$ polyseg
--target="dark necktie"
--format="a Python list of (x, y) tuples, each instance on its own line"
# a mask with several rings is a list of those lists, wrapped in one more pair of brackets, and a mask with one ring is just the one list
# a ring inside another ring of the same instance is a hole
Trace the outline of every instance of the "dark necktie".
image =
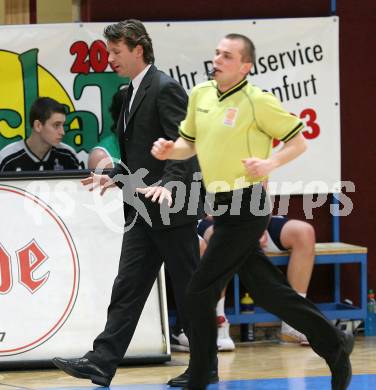
[(129, 113), (130, 104), (133, 92), (133, 85), (131, 81), (130, 83), (127, 91), (126, 98), (125, 107), (125, 111), (126, 119), (128, 119)]

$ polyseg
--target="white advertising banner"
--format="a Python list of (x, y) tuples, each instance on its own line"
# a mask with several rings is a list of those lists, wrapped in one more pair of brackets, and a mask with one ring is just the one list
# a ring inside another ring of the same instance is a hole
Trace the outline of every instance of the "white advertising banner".
[[(226, 34), (232, 32), (245, 34), (253, 40), (256, 46), (257, 59), (249, 78), (252, 83), (275, 94), (287, 110), (301, 118), (305, 124), (304, 135), (308, 141), (309, 149), (304, 155), (276, 172), (271, 178), (271, 191), (275, 193), (318, 193), (338, 192), (340, 177), (339, 67), (338, 60), (338, 27), (339, 21), (337, 17), (317, 18), (183, 22), (151, 22), (145, 24), (153, 40), (157, 66), (180, 82), (188, 92), (198, 83), (205, 79), (218, 41)], [(73, 146), (84, 160), (91, 148), (110, 131), (111, 120), (108, 110), (113, 93), (128, 80), (119, 77), (111, 70), (102, 34), (106, 23), (70, 24), (11, 26), (0, 26), (0, 147), (31, 134), (27, 116), (30, 106), (37, 96), (50, 96), (65, 104), (70, 112), (67, 117), (65, 142)]]
[[(78, 357), (91, 350), (94, 338), (104, 329), (113, 281), (117, 273), (121, 246), (123, 225), (122, 195), (119, 189), (110, 189), (103, 198), (98, 191), (88, 192), (77, 179), (44, 180), (2, 181), (0, 185), (0, 340), (0, 363), (15, 361), (48, 360), (55, 356)], [(126, 356), (131, 357), (150, 357), (170, 354), (164, 326), (167, 322), (163, 279), (161, 275), (159, 282), (154, 284)]]

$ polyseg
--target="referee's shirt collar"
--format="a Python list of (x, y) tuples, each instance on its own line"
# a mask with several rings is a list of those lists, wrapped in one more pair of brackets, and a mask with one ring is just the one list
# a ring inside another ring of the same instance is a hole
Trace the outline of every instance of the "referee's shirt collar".
[(220, 102), (229, 96), (235, 93), (241, 89), (246, 85), (248, 84), (248, 83), (247, 79), (244, 79), (228, 90), (224, 92), (221, 92), (218, 88), (218, 84), (217, 87), (217, 95)]

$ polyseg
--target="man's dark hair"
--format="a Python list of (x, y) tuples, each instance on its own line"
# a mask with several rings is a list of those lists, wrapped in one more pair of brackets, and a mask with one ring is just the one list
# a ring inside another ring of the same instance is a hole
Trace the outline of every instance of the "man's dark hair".
[(64, 105), (51, 98), (47, 97), (40, 97), (35, 100), (31, 107), (29, 115), (29, 123), (32, 128), (35, 120), (39, 120), (43, 125), (54, 113), (58, 113), (66, 115), (66, 111)]
[(137, 45), (141, 45), (143, 48), (143, 59), (146, 64), (153, 64), (155, 60), (153, 50), (152, 41), (147, 32), (144, 26), (141, 21), (134, 19), (130, 19), (112, 24), (108, 26), (104, 29), (104, 36), (107, 41), (113, 42), (117, 42), (123, 40), (128, 47), (131, 52)]
[(256, 58), (255, 47), (253, 43), (248, 37), (241, 34), (234, 33), (230, 33), (225, 36), (226, 39), (235, 40), (240, 40), (244, 43), (244, 47), (242, 51), (242, 61), (245, 62), (250, 62), (254, 64), (255, 64)]

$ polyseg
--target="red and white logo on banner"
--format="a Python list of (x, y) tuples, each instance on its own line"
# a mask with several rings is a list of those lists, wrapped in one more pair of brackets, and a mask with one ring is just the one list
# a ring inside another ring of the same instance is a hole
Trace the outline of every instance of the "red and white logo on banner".
[(75, 246), (71, 236), (63, 221), (50, 206), (40, 199), (22, 189), (10, 186), (0, 185), (0, 311), (1, 315), (0, 324), (0, 356), (7, 356), (22, 353), (35, 348), (45, 342), (55, 334), (68, 318), (74, 306), (78, 292), (79, 280), (79, 262)]

